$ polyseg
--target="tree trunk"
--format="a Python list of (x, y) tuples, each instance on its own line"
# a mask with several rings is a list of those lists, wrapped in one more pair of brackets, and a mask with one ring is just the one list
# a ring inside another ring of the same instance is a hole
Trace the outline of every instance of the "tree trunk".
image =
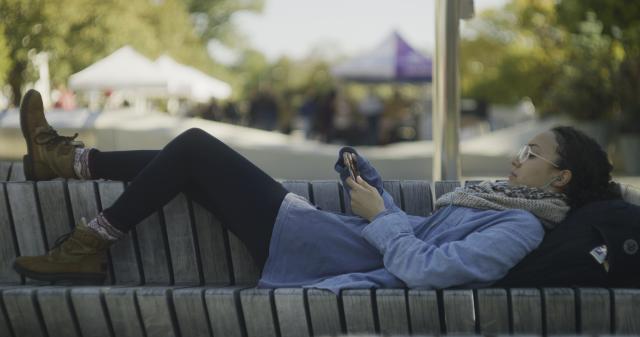
[(16, 107), (19, 107), (22, 96), (21, 90), (24, 80), (24, 73), (26, 69), (26, 64), (23, 62), (16, 62), (13, 66), (9, 74), (9, 83), (11, 87), (13, 97), (12, 98), (13, 105)]

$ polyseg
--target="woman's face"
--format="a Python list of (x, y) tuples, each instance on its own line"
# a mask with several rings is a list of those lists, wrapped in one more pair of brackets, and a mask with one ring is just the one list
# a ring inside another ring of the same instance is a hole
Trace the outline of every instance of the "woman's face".
[[(526, 160), (520, 162), (516, 156), (511, 160), (512, 170), (509, 179), (509, 185), (523, 185), (531, 187), (540, 187), (551, 186), (552, 190), (559, 191), (559, 189), (555, 188), (553, 183), (560, 181), (561, 171), (552, 164), (558, 162), (559, 158), (556, 152), (558, 146), (553, 131), (546, 131), (536, 136), (529, 141), (528, 144), (535, 155), (529, 154)], [(546, 185), (551, 183), (553, 185)]]

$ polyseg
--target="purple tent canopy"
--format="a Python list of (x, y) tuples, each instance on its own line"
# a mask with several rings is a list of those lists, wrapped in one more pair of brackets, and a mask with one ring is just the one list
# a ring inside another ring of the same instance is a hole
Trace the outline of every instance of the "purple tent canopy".
[(408, 44), (397, 32), (394, 32), (374, 49), (336, 66), (332, 68), (332, 74), (337, 77), (346, 80), (362, 82), (430, 82), (432, 79), (432, 60), (424, 56)]

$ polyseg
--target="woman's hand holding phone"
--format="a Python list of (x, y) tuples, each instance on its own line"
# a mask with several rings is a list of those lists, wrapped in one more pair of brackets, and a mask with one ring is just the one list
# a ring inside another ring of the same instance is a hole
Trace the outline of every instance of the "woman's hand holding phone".
[(350, 176), (355, 182), (356, 178), (360, 175), (357, 165), (357, 159), (356, 154), (349, 152), (344, 152), (343, 155), (343, 161), (345, 165), (349, 170)]
[(356, 179), (349, 177), (345, 180), (350, 188), (350, 204), (353, 213), (370, 221), (377, 215), (385, 210), (384, 201), (378, 192), (376, 188), (370, 185), (358, 175)]

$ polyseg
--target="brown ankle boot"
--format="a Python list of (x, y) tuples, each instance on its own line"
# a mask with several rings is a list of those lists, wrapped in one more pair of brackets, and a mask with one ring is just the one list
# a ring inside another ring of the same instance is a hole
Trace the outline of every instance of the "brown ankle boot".
[(13, 266), (15, 271), (22, 275), (32, 279), (47, 281), (68, 281), (95, 284), (102, 284), (106, 276), (106, 252), (112, 242), (101, 238), (92, 230), (87, 227), (83, 220), (73, 231), (58, 238), (52, 249), (46, 255), (38, 256), (23, 256), (16, 258)]
[(23, 157), (23, 164), (25, 176), (27, 180), (50, 180), (58, 177), (67, 178), (77, 178), (73, 166), (75, 155), (75, 148), (84, 147), (83, 143), (74, 139), (78, 136), (77, 132), (73, 137), (67, 137), (58, 135), (57, 131), (50, 126), (46, 120), (41, 96), (36, 90), (29, 90), (24, 97), (20, 109), (20, 119), (22, 132), (27, 144), (28, 154)]

